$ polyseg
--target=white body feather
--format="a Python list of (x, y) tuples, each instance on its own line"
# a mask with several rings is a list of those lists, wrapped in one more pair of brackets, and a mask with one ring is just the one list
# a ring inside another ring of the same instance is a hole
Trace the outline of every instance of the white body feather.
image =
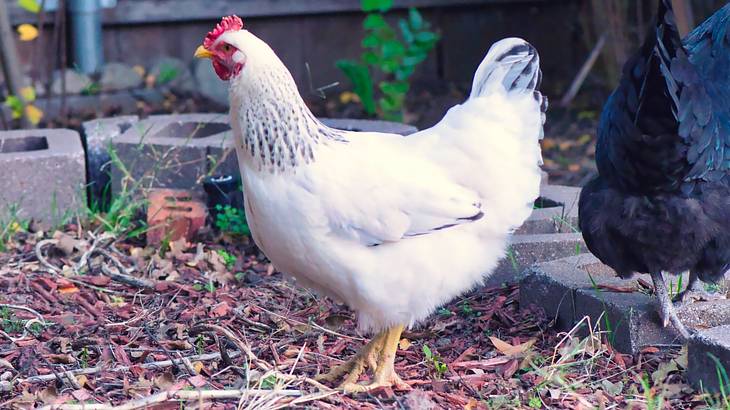
[[(499, 84), (506, 74), (496, 74), (500, 67), (491, 51), (480, 68), (474, 85), (479, 91), (463, 104), (453, 107), (438, 125), (407, 137), (380, 133), (335, 132), (333, 138), (304, 135), (314, 127), (322, 127), (305, 108), (286, 69), (265, 44), (244, 30), (225, 39), (240, 48), (247, 66), (231, 85), (231, 114), (246, 199), (246, 214), (256, 242), (278, 270), (294, 276), (300, 283), (347, 304), (358, 313), (360, 328), (377, 331), (396, 324), (412, 325), (428, 316), (434, 309), (476, 285), (493, 270), (504, 253), (508, 235), (528, 217), (539, 193), (541, 156), (538, 141), (542, 133), (542, 112), (531, 90), (511, 92)], [(507, 39), (499, 47), (511, 47), (525, 42), (517, 39)], [(260, 143), (264, 128), (272, 128), (270, 139)], [(283, 81), (287, 83), (283, 88), (276, 85)]]

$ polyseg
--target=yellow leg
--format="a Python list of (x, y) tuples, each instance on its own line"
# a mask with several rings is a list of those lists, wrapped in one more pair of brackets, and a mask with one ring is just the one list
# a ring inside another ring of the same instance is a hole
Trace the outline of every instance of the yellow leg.
[(343, 382), (340, 388), (347, 392), (366, 392), (377, 388), (395, 386), (399, 388), (406, 389), (410, 387), (395, 373), (394, 364), (397, 349), (404, 326), (398, 325), (387, 330), (380, 335), (384, 335), (382, 342), (382, 347), (378, 356), (373, 379), (368, 385), (357, 384), (357, 377), (353, 378), (349, 377)]
[(371, 368), (374, 372), (377, 368), (377, 360), (383, 347), (387, 332), (381, 332), (374, 337), (354, 356), (346, 362), (335, 367), (328, 372), (315, 377), (317, 381), (330, 382), (334, 382), (344, 375), (347, 375), (344, 383), (356, 383), (359, 377), (364, 371), (366, 367)]

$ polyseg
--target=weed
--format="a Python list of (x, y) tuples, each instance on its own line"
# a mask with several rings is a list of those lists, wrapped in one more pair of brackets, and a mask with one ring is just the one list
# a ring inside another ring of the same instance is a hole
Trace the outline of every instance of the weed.
[(260, 385), (261, 389), (267, 389), (269, 390), (274, 388), (275, 387), (278, 380), (276, 376), (277, 375), (272, 374), (262, 379), (261, 378)]
[[(705, 401), (709, 408), (718, 409), (730, 410), (730, 379), (724, 366), (717, 356), (709, 352), (706, 353), (715, 364), (717, 377), (719, 388), (719, 399), (715, 399), (712, 395), (706, 395)], [(704, 388), (702, 385), (701, 388), (704, 392)]]
[(24, 328), (24, 324), (22, 320), (18, 319), (12, 311), (12, 310), (6, 307), (2, 307), (0, 310), (0, 325), (6, 333), (17, 333), (22, 332)]
[[(379, 114), (383, 119), (402, 121), (405, 98), (410, 88), (410, 78), (418, 65), (424, 62), (441, 37), (430, 29), (430, 25), (415, 8), (411, 8), (407, 19), (400, 19), (397, 24), (401, 34), (387, 22), (384, 16), (392, 7), (393, 0), (361, 0), (361, 8), (367, 15), (363, 23), (365, 37), (362, 41), (362, 46), (365, 50), (358, 61), (348, 60), (341, 60), (336, 63), (337, 67), (348, 77), (366, 112), (371, 115)], [(376, 99), (376, 93), (373, 77), (383, 75), (388, 79), (378, 83), (378, 93), (381, 97)]]
[(517, 259), (516, 252), (512, 246), (509, 246), (507, 251), (507, 255), (512, 267), (515, 272), (515, 273), (519, 274), (520, 273), (519, 266)]
[(160, 69), (160, 71), (157, 80), (158, 84), (165, 84), (170, 82), (178, 77), (179, 73), (178, 69), (172, 65), (168, 64), (163, 64)]
[(448, 371), (448, 367), (442, 360), (439, 355), (434, 354), (428, 345), (424, 344), (422, 348), (423, 353), (426, 361), (432, 365), (438, 379), (441, 379), (446, 372)]
[(221, 232), (238, 236), (246, 236), (250, 235), (250, 230), (247, 224), (245, 213), (240, 209), (226, 205), (227, 206), (216, 205), (216, 209), (218, 213), (215, 221), (215, 225)]
[(441, 307), (437, 310), (437, 314), (442, 317), (449, 317), (453, 316), (454, 313), (450, 310), (446, 308), (442, 307)]
[(83, 368), (88, 368), (90, 357), (89, 352), (86, 346), (84, 346), (80, 352), (79, 354), (80, 366)]
[(657, 393), (655, 388), (650, 384), (649, 377), (645, 374), (641, 376), (638, 376), (641, 387), (642, 387), (645, 404), (647, 410), (660, 410), (664, 408), (664, 399), (663, 392)]
[(542, 401), (539, 396), (533, 396), (529, 398), (528, 407), (535, 409), (541, 409), (543, 406)]
[(6, 249), (7, 243), (16, 233), (20, 232), (27, 231), (29, 227), (29, 221), (21, 219), (18, 215), (19, 210), (17, 205), (10, 205), (8, 209), (6, 218), (0, 218), (0, 252), (5, 251)]
[(228, 269), (232, 269), (237, 259), (235, 255), (233, 255), (222, 249), (221, 249), (217, 251), (217, 253), (221, 258)]
[(202, 355), (204, 352), (204, 339), (202, 334), (198, 334), (196, 338), (195, 344), (196, 352), (198, 355)]

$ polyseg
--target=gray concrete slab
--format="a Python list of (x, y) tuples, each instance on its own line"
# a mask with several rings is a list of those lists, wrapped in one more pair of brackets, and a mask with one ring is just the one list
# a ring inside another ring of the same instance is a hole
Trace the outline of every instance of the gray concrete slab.
[[(639, 279), (651, 284), (649, 275), (636, 275), (630, 279), (619, 279), (614, 272), (590, 253), (535, 265), (525, 271), (520, 280), (521, 292), (521, 303), (525, 306), (534, 304), (544, 309), (548, 318), (554, 318), (558, 329), (568, 331), (586, 315), (604, 331), (610, 330), (614, 347), (620, 352), (635, 353), (647, 346), (677, 345), (682, 343), (672, 325), (664, 329), (657, 314), (657, 300), (639, 283)], [(693, 329), (702, 329), (730, 323), (730, 301), (719, 300), (702, 302), (686, 303), (678, 307), (677, 312), (684, 324)], [(665, 280), (676, 288), (678, 277), (666, 276)], [(687, 284), (687, 277), (683, 276), (682, 283)]]
[(32, 218), (50, 224), (62, 223), (66, 218), (85, 211), (85, 157), (80, 135), (75, 131), (63, 129), (40, 129), (34, 130), (0, 131), (0, 219), (5, 218), (10, 207), (17, 207), (19, 218)]
[[(153, 116), (135, 123), (120, 136), (113, 139), (112, 143), (121, 161), (134, 181), (142, 181), (144, 187), (154, 187), (202, 190), (198, 181), (207, 174), (209, 167), (208, 155), (211, 147), (223, 146), (227, 135), (230, 131), (227, 114), (185, 114), (175, 115)], [(114, 166), (112, 172), (112, 186), (115, 193), (121, 192), (125, 174), (121, 167)]]
[(82, 137), (85, 141), (86, 149), (88, 192), (89, 201), (93, 204), (99, 204), (109, 200), (111, 193), (111, 158), (109, 152), (113, 140), (121, 135), (139, 121), (138, 116), (120, 116), (87, 121), (82, 124)]
[(690, 339), (688, 346), (688, 362), (687, 377), (689, 382), (697, 389), (715, 393), (720, 391), (720, 385), (724, 386), (725, 392), (730, 391), (730, 386), (723, 373), (730, 374), (730, 338), (730, 323), (699, 331)]

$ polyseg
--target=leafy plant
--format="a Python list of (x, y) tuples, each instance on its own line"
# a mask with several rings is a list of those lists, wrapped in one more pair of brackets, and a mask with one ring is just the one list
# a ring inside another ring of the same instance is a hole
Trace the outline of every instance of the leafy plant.
[(448, 367), (443, 361), (440, 356), (434, 354), (428, 345), (424, 344), (422, 348), (426, 361), (431, 363), (436, 373), (437, 378), (441, 378), (448, 371)]
[(246, 220), (245, 213), (240, 209), (226, 205), (227, 206), (216, 205), (215, 209), (218, 211), (215, 220), (215, 226), (222, 232), (233, 235), (244, 236), (250, 235), (250, 230)]
[(158, 84), (164, 84), (168, 83), (177, 78), (179, 74), (178, 69), (174, 66), (170, 64), (163, 64), (160, 69), (160, 71), (157, 80)]
[(13, 312), (7, 307), (2, 307), (0, 310), (0, 321), (3, 332), (4, 331), (7, 333), (17, 333), (22, 331), (24, 327), (23, 321), (17, 318)]
[[(140, 199), (135, 193), (140, 189), (140, 182), (136, 181), (132, 184), (122, 183), (121, 192), (114, 197), (106, 208), (103, 204), (93, 200), (87, 210), (90, 219), (97, 221), (101, 226), (104, 231), (117, 235), (125, 233), (132, 238), (139, 236), (146, 231), (147, 227), (145, 223), (137, 220), (137, 215), (143, 208), (146, 204), (146, 200)], [(128, 177), (131, 175), (119, 157), (115, 149), (109, 144), (108, 151), (111, 163), (122, 171), (122, 173)], [(108, 184), (103, 190), (111, 189)]]
[(235, 255), (233, 255), (226, 251), (222, 249), (217, 251), (218, 254), (221, 258), (228, 269), (230, 269), (234, 266), (237, 259)]
[[(341, 60), (336, 63), (337, 67), (348, 77), (366, 112), (370, 115), (377, 114), (386, 120), (402, 121), (405, 98), (410, 88), (410, 79), (418, 65), (424, 62), (441, 37), (430, 29), (430, 25), (415, 8), (410, 8), (407, 19), (398, 20), (398, 30), (385, 20), (385, 14), (392, 8), (393, 0), (361, 0), (361, 9), (368, 14), (362, 23), (366, 33), (361, 45), (365, 50), (358, 61), (348, 60)], [(375, 89), (375, 76), (385, 76), (386, 80), (380, 81)]]

